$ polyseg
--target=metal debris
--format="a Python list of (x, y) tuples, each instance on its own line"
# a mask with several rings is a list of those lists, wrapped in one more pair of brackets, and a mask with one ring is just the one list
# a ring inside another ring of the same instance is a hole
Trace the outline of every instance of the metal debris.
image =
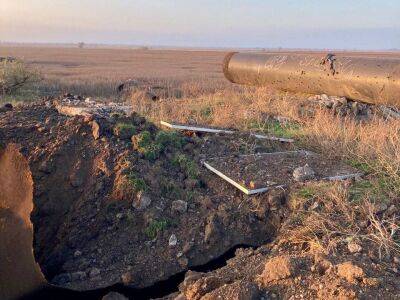
[(355, 169), (339, 162), (327, 159), (313, 152), (303, 150), (255, 154), (212, 158), (202, 163), (208, 169), (246, 194), (251, 195), (265, 192), (271, 189), (281, 188), (297, 182), (292, 173), (301, 166), (308, 165), (314, 170), (316, 176), (306, 178), (303, 180), (329, 180), (327, 181), (341, 180), (363, 176)]
[[(223, 129), (210, 128), (204, 127), (194, 126), (182, 125), (170, 123), (164, 121), (160, 121), (160, 125), (173, 129), (187, 131), (199, 132), (208, 133), (220, 133), (231, 134), (238, 133), (238, 131)], [(257, 134), (250, 133), (250, 135), (258, 139), (263, 139), (283, 142), (288, 143), (293, 143), (295, 139), (277, 137), (273, 136)]]

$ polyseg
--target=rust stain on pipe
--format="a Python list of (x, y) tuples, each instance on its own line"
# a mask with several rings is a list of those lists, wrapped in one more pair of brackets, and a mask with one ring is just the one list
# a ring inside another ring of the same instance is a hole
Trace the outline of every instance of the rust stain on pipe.
[(349, 55), (319, 54), (273, 53), (242, 53), (234, 52), (229, 54), (224, 58), (223, 69), (226, 78), (234, 83), (258, 86), (270, 86), (282, 90), (293, 92), (300, 92), (312, 94), (325, 94), (344, 97), (373, 104), (382, 104), (400, 107), (400, 57), (382, 57)]

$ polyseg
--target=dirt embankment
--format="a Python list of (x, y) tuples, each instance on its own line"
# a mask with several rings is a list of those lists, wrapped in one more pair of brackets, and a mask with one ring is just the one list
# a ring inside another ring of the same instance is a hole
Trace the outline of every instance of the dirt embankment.
[[(48, 281), (61, 286), (81, 290), (94, 289), (120, 283), (137, 288), (144, 288), (194, 266), (204, 264), (226, 252), (237, 245), (261, 245), (273, 237), (280, 223), (280, 214), (269, 214), (269, 205), (262, 196), (249, 199), (224, 184), (201, 167), (200, 160), (206, 157), (231, 153), (248, 153), (262, 149), (269, 151), (278, 146), (246, 137), (234, 136), (192, 137), (162, 131), (134, 113), (131, 117), (115, 116), (109, 120), (62, 116), (53, 108), (42, 103), (18, 108), (0, 115), (0, 137), (3, 145), (14, 143), (19, 145), (21, 153), (26, 157), (32, 174), (34, 210), (31, 217), (34, 227), (34, 245), (35, 255)], [(100, 137), (94, 136), (96, 126), (100, 126)], [(136, 141), (128, 139), (132, 134), (136, 137)]]
[[(400, 262), (397, 257), (389, 256), (386, 261), (377, 256), (376, 244), (350, 243), (334, 255), (299, 246), (288, 245), (285, 241), (289, 238), (285, 222), (295, 208), (288, 200), (286, 193), (277, 191), (250, 197), (244, 195), (202, 167), (201, 160), (211, 157), (286, 150), (293, 147), (244, 135), (187, 135), (161, 130), (138, 115), (111, 114), (107, 117), (91, 116), (70, 117), (62, 115), (48, 102), (19, 107), (0, 113), (0, 148), (15, 143), (27, 162), (33, 183), (32, 190), (34, 208), (31, 217), (34, 229), (34, 254), (46, 278), (55, 285), (76, 290), (98, 289), (120, 283), (119, 291), (131, 296), (130, 288), (135, 288), (135, 295), (145, 287), (166, 289), (157, 295), (172, 299), (310, 299), (314, 298), (343, 299), (365, 298), (370, 299), (399, 297), (398, 267)], [(226, 267), (218, 264), (201, 269), (194, 268), (212, 261), (239, 245), (255, 247), (236, 250), (236, 256), (228, 261)], [(188, 270), (178, 292), (165, 296), (175, 289), (164, 285), (177, 285), (176, 277), (162, 285), (161, 281)], [(305, 205), (303, 215), (320, 208), (312, 203)], [(5, 178), (14, 178), (12, 171), (6, 171)]]

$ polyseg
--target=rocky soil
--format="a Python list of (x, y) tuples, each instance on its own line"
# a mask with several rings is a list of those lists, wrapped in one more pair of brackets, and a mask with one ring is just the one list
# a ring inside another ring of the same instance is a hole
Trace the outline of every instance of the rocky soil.
[(56, 285), (80, 290), (95, 289), (120, 283), (137, 288), (147, 287), (194, 266), (201, 265), (223, 254), (237, 245), (259, 246), (273, 238), (280, 223), (280, 214), (270, 214), (269, 205), (263, 196), (256, 197), (249, 201), (238, 191), (225, 184), (201, 166), (200, 161), (211, 155), (225, 155), (229, 153), (251, 153), (255, 151), (272, 151), (284, 146), (246, 136), (187, 136), (161, 130), (138, 115), (80, 116), (71, 117), (60, 114), (50, 102), (17, 107), (0, 114), (0, 139), (3, 146), (9, 143), (19, 144), (22, 153), (28, 158), (34, 182), (33, 202), (35, 206), (32, 216), (35, 234), (34, 241), (35, 255), (48, 280)]
[[(139, 298), (141, 289), (158, 289), (157, 284), (164, 280), (170, 285), (178, 284), (171, 276), (186, 273), (176, 292), (169, 295), (171, 287), (158, 294), (166, 299), (349, 299), (400, 299), (399, 256), (389, 256), (382, 259), (375, 244), (352, 242), (333, 255), (285, 243), (286, 221), (294, 209), (288, 201), (288, 191), (277, 190), (251, 197), (246, 196), (204, 168), (200, 163), (209, 157), (291, 150), (295, 146), (255, 138), (245, 134), (213, 135), (184, 134), (162, 130), (139, 115), (115, 108), (71, 116), (71, 110), (62, 112), (59, 105), (67, 102), (59, 100), (5, 108), (0, 111), (0, 148), (12, 143), (18, 144), (21, 152), (28, 160), (34, 183), (32, 222), (34, 226), (34, 254), (48, 280), (55, 285), (81, 291), (120, 285), (103, 299), (118, 299), (133, 298), (130, 288), (135, 290), (135, 299)], [(197, 268), (238, 247), (234, 257), (228, 260), (225, 266)], [(81, 105), (85, 100), (66, 97), (72, 107)]]

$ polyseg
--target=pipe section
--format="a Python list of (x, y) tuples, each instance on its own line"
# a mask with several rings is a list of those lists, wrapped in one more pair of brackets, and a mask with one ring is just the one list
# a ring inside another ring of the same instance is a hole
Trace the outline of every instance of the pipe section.
[(233, 83), (257, 86), (269, 86), (286, 91), (313, 94), (325, 94), (343, 97), (372, 104), (382, 104), (400, 107), (400, 57), (395, 55), (382, 57), (355, 55), (316, 54), (276, 53), (234, 53), (228, 53), (224, 60), (223, 69), (226, 78)]

